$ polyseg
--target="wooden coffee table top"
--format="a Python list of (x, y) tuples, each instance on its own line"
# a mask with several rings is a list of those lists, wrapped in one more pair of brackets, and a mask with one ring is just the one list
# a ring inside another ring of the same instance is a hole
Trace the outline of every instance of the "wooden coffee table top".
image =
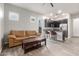
[(23, 40), (23, 43), (27, 43), (31, 42), (38, 41), (45, 39), (45, 37), (38, 36), (36, 37), (35, 37), (31, 38), (33, 37)]

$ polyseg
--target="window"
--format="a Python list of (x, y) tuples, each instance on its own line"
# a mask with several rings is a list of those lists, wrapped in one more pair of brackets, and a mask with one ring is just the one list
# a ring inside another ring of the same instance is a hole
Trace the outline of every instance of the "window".
[(0, 21), (3, 17), (3, 12), (1, 6), (0, 9)]
[(9, 12), (9, 20), (18, 21), (19, 19), (19, 14), (15, 12)]

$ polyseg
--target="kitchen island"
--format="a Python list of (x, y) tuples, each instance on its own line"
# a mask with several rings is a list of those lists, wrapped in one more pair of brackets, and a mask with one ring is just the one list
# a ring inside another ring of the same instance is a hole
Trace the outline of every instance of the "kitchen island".
[[(56, 39), (54, 40), (61, 41), (65, 41), (64, 31), (62, 30), (60, 29), (62, 28), (57, 28), (47, 27), (43, 29), (45, 35), (47, 33), (45, 32), (50, 32), (48, 35), (50, 35), (50, 37), (55, 36)], [(56, 35), (52, 35), (51, 32), (57, 32), (56, 33)], [(53, 38), (52, 37), (52, 39), (53, 39)]]

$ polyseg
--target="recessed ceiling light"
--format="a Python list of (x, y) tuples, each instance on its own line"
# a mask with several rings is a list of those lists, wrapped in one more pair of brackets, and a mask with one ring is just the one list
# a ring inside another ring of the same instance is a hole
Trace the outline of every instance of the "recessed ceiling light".
[(53, 20), (55, 19), (50, 19)]
[(46, 16), (43, 16), (43, 19), (46, 19)]
[(58, 14), (61, 14), (62, 12), (62, 10), (58, 10)]
[(54, 16), (57, 17), (57, 15)]
[(63, 14), (63, 16), (67, 14), (63, 13), (62, 16)]
[(43, 19), (49, 19), (49, 17), (43, 16)]

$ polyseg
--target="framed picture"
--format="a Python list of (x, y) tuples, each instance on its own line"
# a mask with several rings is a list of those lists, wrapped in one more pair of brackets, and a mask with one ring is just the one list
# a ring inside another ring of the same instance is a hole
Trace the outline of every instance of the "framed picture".
[(15, 12), (11, 12), (10, 10), (9, 15), (9, 20), (18, 21), (19, 19), (19, 14)]
[(30, 22), (33, 23), (34, 23), (36, 18), (33, 16), (30, 17)]

